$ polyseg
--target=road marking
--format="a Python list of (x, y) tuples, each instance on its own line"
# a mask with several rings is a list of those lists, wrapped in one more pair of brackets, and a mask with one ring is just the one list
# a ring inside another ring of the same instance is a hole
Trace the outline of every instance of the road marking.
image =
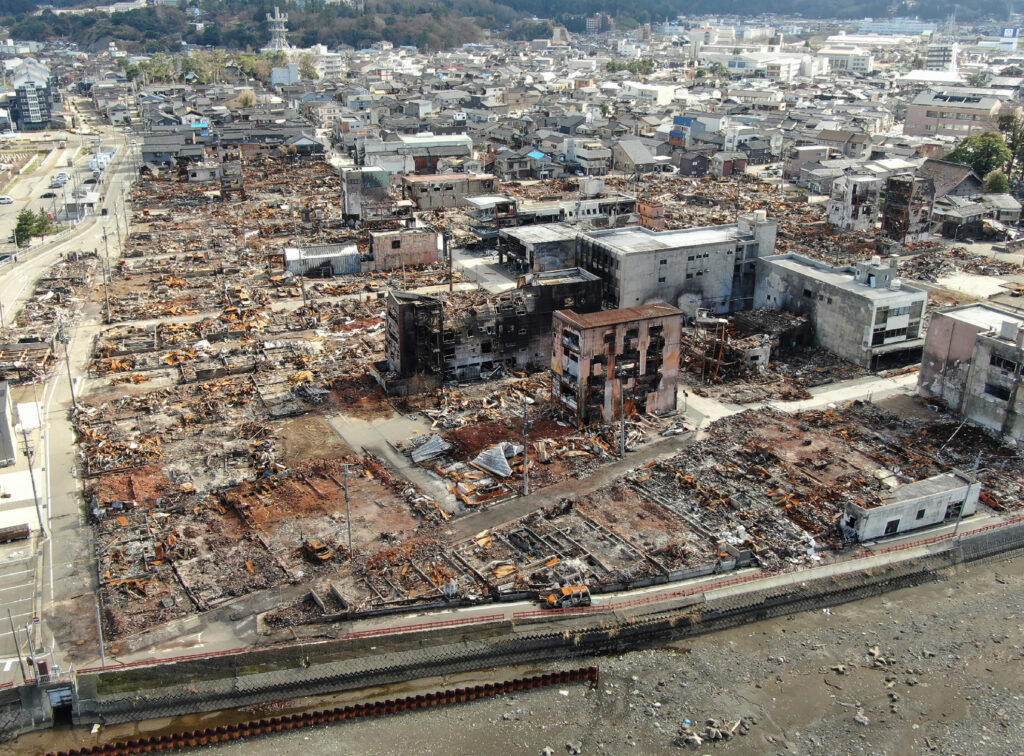
[(5, 673), (9, 671), (11, 667), (17, 660), (16, 658), (10, 658), (5, 660), (3, 671)]
[(4, 603), (0, 603), (0, 608), (11, 606), (17, 604), (23, 603), (27, 601), (32, 601), (34, 596), (26, 596)]
[(0, 587), (0, 592), (24, 588), (33, 585), (30, 583), (22, 583), (22, 584), (1, 588)]
[(12, 577), (16, 575), (23, 574), (34, 573), (34, 570), (24, 570), (18, 572), (6, 573), (0, 574), (0, 579), (6, 578), (8, 577)]

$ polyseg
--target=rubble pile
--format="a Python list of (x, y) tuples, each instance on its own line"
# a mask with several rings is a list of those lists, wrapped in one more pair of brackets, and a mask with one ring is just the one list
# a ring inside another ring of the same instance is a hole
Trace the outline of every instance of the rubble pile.
[(1020, 275), (1024, 270), (1019, 264), (991, 259), (970, 254), (964, 247), (946, 247), (939, 245), (934, 245), (926, 250), (900, 259), (899, 266), (901, 274), (911, 279), (929, 282), (935, 282), (946, 276), (958, 273), (967, 273), (990, 276)]

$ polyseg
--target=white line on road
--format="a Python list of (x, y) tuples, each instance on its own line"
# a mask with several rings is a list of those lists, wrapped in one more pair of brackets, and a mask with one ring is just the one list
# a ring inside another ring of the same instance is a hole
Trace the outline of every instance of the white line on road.
[(22, 584), (1, 588), (0, 587), (0, 592), (19, 589), (23, 589), (27, 587), (31, 587), (31, 583), (22, 583)]

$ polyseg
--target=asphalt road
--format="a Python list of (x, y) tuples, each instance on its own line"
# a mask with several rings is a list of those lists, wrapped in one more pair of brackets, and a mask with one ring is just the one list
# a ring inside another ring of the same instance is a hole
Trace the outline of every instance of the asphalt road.
[[(33, 623), (33, 646), (48, 648), (53, 645), (53, 627), (70, 619), (67, 602), (73, 597), (92, 592), (95, 585), (90, 535), (80, 503), (73, 430), (70, 422), (71, 390), (65, 366), (59, 364), (39, 393), (41, 426), (31, 440), (40, 481), (40, 503), (47, 537), (0, 548), (0, 682), (19, 680), (21, 675), (6, 610), (10, 607), (16, 625), (22, 626), (38, 615), (42, 622)], [(82, 222), (70, 236), (20, 255), (18, 262), (0, 269), (0, 299), (8, 318), (33, 294), (33, 283), (68, 251), (104, 249), (104, 230), (112, 257), (119, 254), (115, 224), (123, 223), (123, 188), (133, 175), (126, 137), (107, 128), (104, 138), (119, 147), (119, 153), (106, 175), (102, 207), (108, 208), (108, 216), (97, 215)], [(21, 207), (28, 206), (57, 169), (48, 160), (18, 184), (22, 185)], [(72, 323), (69, 350), (73, 375), (84, 375), (88, 363), (89, 339)], [(83, 321), (98, 317), (98, 311), (85, 313)], [(20, 205), (5, 206), (16, 216)], [(59, 647), (54, 660), (62, 664)], [(24, 635), (18, 632), (24, 650)]]

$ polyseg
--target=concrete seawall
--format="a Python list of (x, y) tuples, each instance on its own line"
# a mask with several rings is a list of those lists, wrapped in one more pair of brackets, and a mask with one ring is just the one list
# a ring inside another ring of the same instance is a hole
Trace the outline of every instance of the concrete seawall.
[[(77, 675), (77, 698), (72, 712), (75, 723), (118, 723), (243, 707), (266, 701), (337, 692), (483, 668), (548, 660), (567, 660), (625, 650), (703, 634), (762, 619), (840, 604), (945, 577), (957, 564), (1019, 551), (1024, 545), (1024, 522), (875, 557), (831, 565), (835, 569), (797, 572), (708, 591), (681, 599), (619, 611), (543, 616), (521, 621), (498, 621), (462, 627), (253, 650), (249, 652)], [(45, 695), (33, 695), (34, 685), (0, 691), (0, 733), (9, 738), (27, 730), (48, 726), (51, 716)]]

